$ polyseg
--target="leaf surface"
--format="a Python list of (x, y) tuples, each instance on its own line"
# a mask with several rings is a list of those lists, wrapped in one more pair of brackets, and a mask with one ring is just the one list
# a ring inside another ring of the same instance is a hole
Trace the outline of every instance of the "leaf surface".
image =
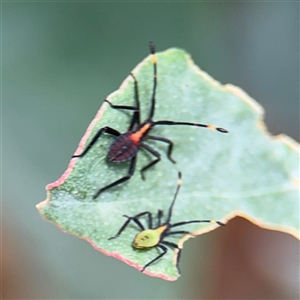
[[(197, 219), (213, 219), (225, 222), (238, 215), (244, 217), (261, 227), (286, 232), (295, 236), (299, 236), (299, 148), (296, 142), (285, 136), (272, 137), (268, 134), (262, 121), (263, 109), (243, 91), (231, 85), (222, 86), (195, 65), (188, 54), (179, 49), (172, 49), (157, 54), (158, 68), (158, 82), (154, 120), (166, 120), (196, 122), (210, 124), (228, 129), (229, 133), (225, 134), (201, 128), (184, 126), (156, 126), (150, 134), (168, 138), (174, 142), (173, 156), (177, 163), (170, 162), (166, 157), (167, 144), (155, 141), (146, 142), (162, 155), (162, 161), (145, 172), (146, 180), (142, 181), (139, 170), (153, 159), (148, 153), (142, 150), (138, 152), (137, 168), (133, 177), (127, 182), (104, 192), (94, 201), (92, 197), (98, 189), (118, 179), (127, 174), (129, 163), (109, 163), (107, 159), (108, 149), (115, 137), (104, 134), (85, 157), (71, 159), (68, 168), (61, 178), (47, 186), (47, 199), (36, 206), (43, 217), (59, 226), (62, 230), (87, 240), (98, 250), (107, 255), (113, 256), (139, 269), (158, 255), (158, 249), (137, 250), (132, 247), (132, 241), (139, 229), (134, 224), (130, 225), (118, 239), (107, 240), (115, 235), (126, 220), (123, 215), (132, 216), (144, 211), (149, 211), (156, 215), (158, 209), (163, 209), (166, 216), (176, 188), (178, 170), (183, 173), (183, 183), (173, 210), (172, 223)], [(109, 126), (121, 132), (126, 132), (133, 112), (113, 109), (104, 103), (84, 135), (75, 153), (80, 154), (90, 140), (101, 127)], [(138, 81), (142, 120), (148, 118), (153, 82), (153, 66), (149, 56), (133, 70)], [(179, 275), (175, 265), (176, 252), (171, 248), (164, 257), (146, 269), (144, 273), (168, 280), (175, 280)], [(109, 96), (108, 100), (116, 105), (134, 105), (133, 79), (129, 76), (117, 91)], [(198, 235), (220, 226), (208, 224), (190, 224), (181, 228)], [(181, 245), (190, 236), (174, 236), (165, 239)], [(140, 218), (146, 227), (146, 219)], [(225, 226), (218, 230), (226, 230)]]

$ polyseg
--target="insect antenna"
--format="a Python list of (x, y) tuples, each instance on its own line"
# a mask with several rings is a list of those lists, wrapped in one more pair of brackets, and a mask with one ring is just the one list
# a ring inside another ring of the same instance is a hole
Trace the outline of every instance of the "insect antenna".
[(176, 190), (173, 201), (172, 202), (169, 209), (168, 216), (166, 222), (166, 223), (170, 223), (171, 218), (172, 214), (172, 210), (176, 199), (180, 188), (182, 183), (181, 176), (181, 172), (178, 172), (178, 182)]
[(189, 126), (202, 127), (212, 130), (216, 130), (222, 133), (228, 133), (228, 131), (226, 129), (218, 127), (216, 127), (212, 125), (198, 123), (184, 122), (177, 122), (166, 120), (160, 120), (162, 121), (158, 121), (154, 122), (153, 126), (160, 125), (185, 125)]
[[(135, 99), (136, 110), (135, 112), (138, 125), (141, 124), (140, 115), (140, 104), (139, 97), (138, 82), (136, 78), (133, 73), (130, 73), (134, 81), (134, 85)], [(130, 129), (132, 129), (134, 125), (135, 122), (134, 117), (131, 122)]]
[(155, 53), (155, 46), (153, 42), (149, 42), (149, 46), (150, 52), (152, 56), (153, 70), (153, 88), (151, 100), (151, 105), (149, 117), (148, 119), (151, 120), (153, 117), (155, 109), (155, 101), (157, 82), (157, 61)]

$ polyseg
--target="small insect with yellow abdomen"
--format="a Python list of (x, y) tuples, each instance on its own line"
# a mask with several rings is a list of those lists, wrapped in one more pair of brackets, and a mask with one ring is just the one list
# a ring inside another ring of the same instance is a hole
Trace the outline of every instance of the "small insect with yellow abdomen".
[[(223, 226), (226, 224), (213, 220), (196, 220), (186, 221), (170, 224), (171, 220), (173, 207), (182, 182), (181, 178), (181, 174), (179, 171), (178, 176), (179, 178), (174, 198), (171, 204), (169, 209), (167, 218), (165, 223), (161, 224), (161, 219), (163, 215), (163, 211), (158, 209), (157, 218), (157, 226), (153, 228), (152, 219), (153, 219), (152, 215), (149, 211), (143, 212), (131, 217), (124, 215), (127, 219), (116, 235), (108, 239), (114, 239), (119, 237), (120, 235), (131, 221), (138, 225), (141, 230), (135, 237), (133, 241), (132, 246), (137, 249), (145, 249), (155, 247), (159, 247), (163, 252), (161, 253), (142, 268), (141, 271), (142, 272), (149, 266), (162, 257), (167, 253), (168, 249), (166, 246), (178, 249), (176, 266), (180, 274), (178, 266), (181, 252), (181, 248), (175, 243), (164, 240), (164, 238), (171, 235), (182, 234), (189, 234), (193, 235), (191, 232), (184, 230), (171, 231), (172, 228), (192, 223), (216, 223)], [(145, 215), (149, 216), (148, 217), (148, 229), (146, 229), (140, 221), (139, 218)]]

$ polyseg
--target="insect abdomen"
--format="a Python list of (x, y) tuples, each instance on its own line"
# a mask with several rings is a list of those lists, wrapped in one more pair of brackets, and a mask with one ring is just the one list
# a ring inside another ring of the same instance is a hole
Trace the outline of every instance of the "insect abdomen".
[(131, 134), (132, 133), (126, 133), (117, 137), (111, 146), (108, 155), (109, 161), (114, 162), (124, 162), (129, 160), (133, 158), (137, 153), (139, 146), (137, 143), (130, 138)]

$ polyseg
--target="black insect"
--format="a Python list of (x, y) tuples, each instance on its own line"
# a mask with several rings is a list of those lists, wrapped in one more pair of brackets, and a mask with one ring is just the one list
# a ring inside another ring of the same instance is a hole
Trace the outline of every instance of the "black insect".
[(185, 122), (178, 122), (166, 120), (154, 121), (153, 120), (155, 109), (155, 100), (157, 84), (157, 62), (155, 52), (155, 45), (151, 41), (149, 44), (150, 51), (152, 55), (153, 69), (153, 88), (151, 100), (151, 106), (148, 118), (142, 123), (140, 119), (140, 105), (138, 89), (138, 82), (133, 74), (130, 74), (134, 80), (135, 106), (114, 105), (107, 100), (104, 100), (114, 109), (121, 109), (134, 111), (130, 123), (130, 125), (126, 133), (122, 133), (110, 127), (106, 126), (100, 129), (92, 139), (85, 149), (81, 154), (72, 156), (73, 158), (78, 157), (84, 157), (104, 132), (116, 136), (116, 138), (111, 145), (108, 154), (108, 158), (110, 162), (119, 163), (125, 162), (131, 160), (128, 173), (127, 175), (99, 189), (93, 197), (93, 199), (97, 198), (103, 191), (120, 184), (130, 179), (134, 173), (136, 167), (137, 153), (140, 148), (145, 149), (156, 158), (140, 170), (142, 179), (145, 180), (144, 172), (151, 167), (160, 161), (162, 155), (148, 145), (143, 142), (146, 140), (154, 140), (166, 143), (168, 144), (167, 158), (175, 164), (175, 160), (171, 157), (173, 146), (173, 142), (167, 138), (150, 135), (149, 134), (153, 127), (160, 125), (182, 125), (202, 127), (225, 133), (229, 132), (226, 129), (204, 124)]
[[(178, 176), (179, 178), (174, 198), (169, 208), (168, 215), (166, 220), (162, 225), (161, 220), (163, 214), (163, 210), (158, 210), (157, 217), (157, 226), (153, 228), (152, 222), (153, 218), (151, 213), (149, 211), (143, 212), (131, 217), (124, 215), (127, 219), (116, 235), (108, 239), (114, 239), (119, 237), (121, 233), (125, 230), (129, 223), (132, 221), (139, 227), (141, 231), (136, 235), (132, 243), (132, 246), (137, 249), (144, 249), (156, 247), (159, 247), (163, 252), (156, 257), (145, 265), (141, 270), (142, 272), (149, 266), (161, 258), (167, 253), (168, 249), (166, 246), (173, 248), (178, 249), (176, 266), (180, 274), (179, 266), (178, 268), (181, 252), (181, 248), (176, 244), (172, 242), (164, 240), (167, 236), (180, 234), (182, 235), (187, 234), (194, 235), (188, 231), (184, 230), (175, 231), (171, 231), (172, 228), (188, 224), (195, 223), (212, 223), (224, 226), (224, 224), (219, 221), (211, 220), (198, 220), (186, 221), (170, 224), (171, 220), (173, 207), (182, 182), (181, 178), (181, 174), (179, 171)], [(148, 229), (145, 228), (138, 218), (144, 216), (148, 216)]]

